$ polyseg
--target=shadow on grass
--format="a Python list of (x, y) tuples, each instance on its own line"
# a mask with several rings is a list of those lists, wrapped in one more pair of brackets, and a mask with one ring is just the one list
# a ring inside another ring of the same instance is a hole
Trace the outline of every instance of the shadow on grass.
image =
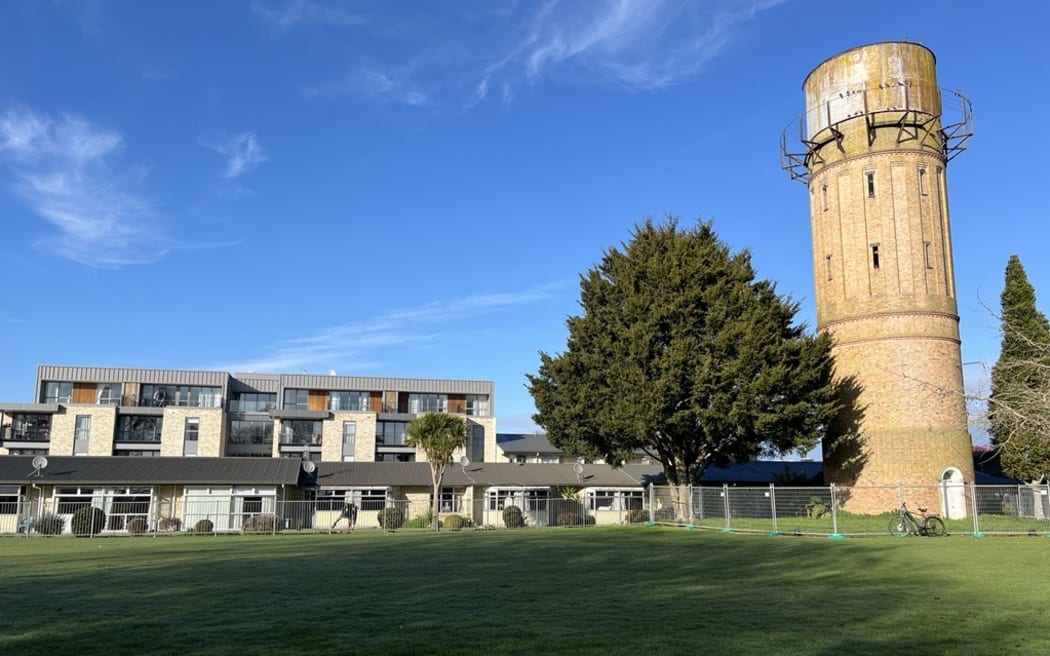
[[(1048, 547), (1043, 541), (897, 540), (830, 541), (818, 539), (774, 538), (652, 528), (442, 533), (438, 535), (362, 533), (330, 536), (0, 541), (6, 564), (0, 572), (0, 653), (9, 654), (507, 654), (636, 654), (643, 652), (818, 654), (948, 653), (1009, 654), (1003, 645), (1024, 644), (1027, 654), (1050, 649), (1042, 633), (1042, 601), (1017, 592), (1042, 565)], [(973, 595), (974, 581), (998, 580), (997, 588)]]

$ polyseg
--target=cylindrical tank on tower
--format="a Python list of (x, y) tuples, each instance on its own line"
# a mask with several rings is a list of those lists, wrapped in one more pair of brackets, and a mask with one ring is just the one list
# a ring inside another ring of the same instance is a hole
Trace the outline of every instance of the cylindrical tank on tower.
[[(940, 508), (951, 517), (967, 513), (961, 485), (974, 477), (964, 398), (945, 171), (947, 162), (964, 148), (972, 124), (968, 101), (957, 93), (946, 97), (937, 85), (934, 54), (922, 45), (904, 42), (883, 42), (851, 49), (823, 61), (803, 82), (807, 112), (797, 121), (802, 151), (788, 152), (787, 130), (782, 138), (782, 163), (793, 177), (808, 183), (818, 330), (832, 334), (837, 377), (848, 411), (825, 444), (825, 478), (830, 482), (855, 486), (915, 485), (917, 502)], [(898, 492), (880, 493), (874, 488), (850, 495), (850, 509), (879, 512), (893, 508)], [(950, 104), (960, 115), (948, 119), (943, 105)]]

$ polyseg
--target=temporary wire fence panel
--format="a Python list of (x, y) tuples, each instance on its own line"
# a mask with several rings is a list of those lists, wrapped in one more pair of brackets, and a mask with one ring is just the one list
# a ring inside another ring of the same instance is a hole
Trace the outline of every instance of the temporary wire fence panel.
[[(650, 522), (701, 529), (787, 535), (845, 536), (888, 536), (888, 524), (904, 504), (920, 521), (924, 513), (940, 516), (951, 535), (1033, 535), (1050, 537), (1050, 485), (979, 486), (944, 483), (940, 485), (847, 487), (839, 486), (654, 486), (641, 490), (584, 490), (578, 497), (566, 498), (533, 490), (511, 490), (448, 504), (453, 512), (438, 512), (441, 530), (488, 529), (524, 529), (624, 525)], [(344, 503), (325, 499), (281, 500), (272, 495), (214, 495), (166, 497), (130, 489), (122, 495), (79, 499), (49, 503), (22, 493), (0, 497), (0, 535), (36, 536), (81, 533), (87, 535), (165, 535), (268, 534), (306, 532), (336, 533), (352, 530), (430, 530), (432, 509), (429, 494), (410, 499), (372, 498), (358, 504), (352, 522), (343, 512)], [(100, 521), (74, 521), (74, 514), (93, 509), (103, 512)]]

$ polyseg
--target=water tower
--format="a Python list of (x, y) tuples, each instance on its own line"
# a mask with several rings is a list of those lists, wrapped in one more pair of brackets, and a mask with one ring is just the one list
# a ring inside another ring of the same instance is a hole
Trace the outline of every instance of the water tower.
[[(973, 127), (970, 102), (956, 92), (942, 91), (937, 85), (934, 54), (921, 44), (887, 41), (846, 50), (819, 64), (803, 82), (807, 110), (796, 126), (801, 146), (788, 147), (788, 135), (797, 131), (793, 123), (781, 138), (782, 167), (809, 187), (817, 329), (832, 334), (837, 379), (855, 382), (856, 431), (824, 445), (826, 482), (860, 486), (930, 486), (929, 492), (905, 492), (909, 503), (925, 503), (954, 517), (967, 514), (962, 485), (973, 481), (973, 464), (965, 405), (946, 180), (946, 164), (964, 149)], [(876, 512), (893, 509), (899, 492), (892, 488), (856, 492), (847, 503), (851, 510)]]

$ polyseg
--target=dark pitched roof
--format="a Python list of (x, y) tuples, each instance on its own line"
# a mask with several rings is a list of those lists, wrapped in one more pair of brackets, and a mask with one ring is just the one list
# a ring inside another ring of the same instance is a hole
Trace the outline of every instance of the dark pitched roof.
[[(615, 469), (606, 465), (583, 465), (580, 475), (576, 473), (573, 464), (534, 464), (520, 465), (509, 463), (470, 463), (465, 470), (458, 464), (449, 465), (442, 484), (449, 486), (508, 486), (541, 487), (569, 485), (591, 487), (638, 487), (641, 482), (623, 469)], [(426, 462), (412, 463), (358, 462), (341, 463), (319, 463), (316, 479), (318, 485), (324, 487), (413, 486), (430, 487), (430, 466)]]
[(302, 464), (298, 459), (276, 458), (113, 457), (97, 457), (47, 456), (48, 464), (40, 473), (40, 477), (34, 476), (33, 457), (24, 456), (1, 456), (0, 461), (0, 483), (15, 484), (110, 484), (114, 485), (151, 484), (298, 484)]
[[(726, 467), (712, 466), (708, 467), (700, 478), (700, 484), (714, 485), (719, 484), (765, 484), (782, 482), (787, 483), (789, 479), (801, 479), (821, 486), (822, 463), (814, 461), (751, 461), (730, 465)], [(666, 478), (660, 465), (627, 465), (622, 468), (640, 480), (642, 484), (666, 485)]]
[(499, 445), (506, 454), (563, 454), (564, 451), (552, 445), (549, 440), (545, 435), (528, 435), (512, 440), (499, 443)]

